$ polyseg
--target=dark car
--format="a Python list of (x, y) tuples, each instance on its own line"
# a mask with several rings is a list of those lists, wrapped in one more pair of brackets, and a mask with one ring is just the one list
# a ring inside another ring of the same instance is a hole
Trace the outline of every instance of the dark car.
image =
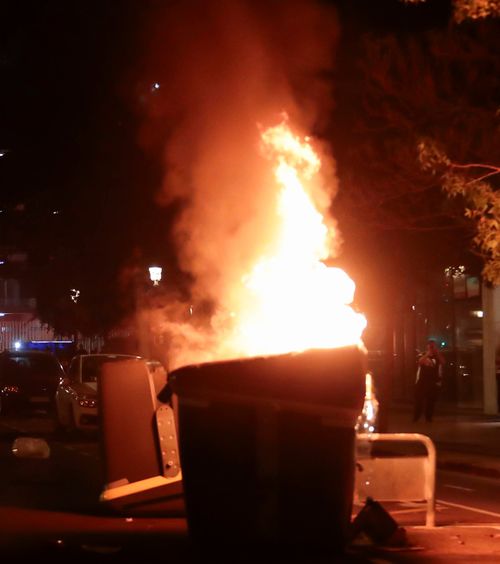
[(26, 408), (37, 409), (43, 408), (48, 410), (54, 406), (55, 392), (60, 379), (64, 377), (65, 373), (60, 362), (52, 353), (33, 351), (6, 351), (0, 354), (0, 414), (6, 414), (10, 412), (17, 412)]

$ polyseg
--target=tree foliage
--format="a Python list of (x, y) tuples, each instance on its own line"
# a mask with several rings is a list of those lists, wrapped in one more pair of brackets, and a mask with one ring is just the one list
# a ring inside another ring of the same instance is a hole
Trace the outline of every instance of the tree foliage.
[(450, 197), (455, 198), (459, 197), (464, 201), (464, 215), (473, 222), (475, 230), (473, 242), (484, 263), (483, 276), (487, 281), (495, 285), (500, 284), (500, 255), (499, 238), (500, 216), (500, 192), (490, 183), (495, 181), (500, 173), (500, 167), (486, 164), (461, 164), (452, 162), (447, 155), (430, 140), (422, 140), (419, 144), (419, 157), (423, 168), (439, 176), (441, 181), (443, 191)]
[(468, 231), (476, 249), (485, 262), (484, 276), (491, 281), (498, 281), (496, 241), (498, 214), (498, 200), (493, 180), (497, 171), (496, 167), (474, 167), (460, 163), (495, 163), (500, 139), (498, 104), (500, 92), (500, 45), (497, 20), (489, 20), (475, 24), (407, 34), (364, 35), (347, 91), (351, 99), (354, 89), (360, 102), (351, 102), (352, 110), (346, 118), (351, 126), (347, 139), (337, 147), (340, 154), (342, 190), (340, 201), (345, 210), (352, 210), (358, 222), (388, 231), (424, 231), (435, 232), (460, 228), (465, 235)]
[[(490, 17), (496, 17), (500, 16), (500, 0), (453, 0), (453, 18), (456, 23), (461, 23), (467, 20), (475, 20), (484, 19)], [(418, 4), (428, 1), (426, 0), (401, 0), (404, 2), (410, 4)]]

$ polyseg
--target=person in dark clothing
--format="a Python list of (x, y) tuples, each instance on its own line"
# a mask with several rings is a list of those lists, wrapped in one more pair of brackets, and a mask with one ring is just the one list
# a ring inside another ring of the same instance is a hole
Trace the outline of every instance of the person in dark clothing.
[(415, 401), (413, 421), (418, 421), (424, 412), (426, 421), (430, 422), (433, 418), (435, 404), (438, 392), (442, 382), (442, 372), (445, 361), (443, 356), (439, 351), (435, 341), (431, 340), (427, 343), (426, 352), (419, 358), (415, 388)]

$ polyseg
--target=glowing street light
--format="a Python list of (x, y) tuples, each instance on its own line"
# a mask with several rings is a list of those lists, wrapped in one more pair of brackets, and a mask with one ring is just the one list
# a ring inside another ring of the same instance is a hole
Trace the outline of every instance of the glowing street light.
[(149, 269), (150, 280), (152, 281), (154, 286), (158, 285), (161, 280), (162, 276), (162, 268), (157, 266), (150, 266)]

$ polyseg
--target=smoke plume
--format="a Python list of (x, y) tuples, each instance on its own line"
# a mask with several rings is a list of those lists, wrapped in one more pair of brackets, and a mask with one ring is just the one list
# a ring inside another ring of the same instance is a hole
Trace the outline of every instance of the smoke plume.
[[(285, 112), (296, 131), (302, 134), (313, 134), (320, 129), (332, 101), (330, 72), (338, 33), (337, 19), (330, 8), (310, 0), (232, 0), (200, 1), (189, 0), (166, 3), (161, 14), (156, 11), (148, 33), (149, 45), (143, 71), (152, 84), (158, 83), (148, 100), (141, 140), (144, 145), (156, 149), (161, 146), (165, 174), (159, 200), (163, 204), (182, 202), (181, 211), (172, 229), (180, 267), (192, 276), (191, 299), (185, 304), (173, 303), (162, 313), (161, 330), (170, 333), (170, 368), (186, 363), (228, 356), (221, 348), (226, 321), (222, 313), (234, 311), (237, 289), (243, 275), (266, 250), (275, 228), (276, 187), (270, 166), (259, 150), (259, 128), (277, 124)], [(215, 305), (208, 329), (201, 330), (186, 313), (190, 305), (207, 301)], [(334, 165), (322, 155), (327, 187), (321, 196), (323, 211), (328, 209), (335, 191)]]

